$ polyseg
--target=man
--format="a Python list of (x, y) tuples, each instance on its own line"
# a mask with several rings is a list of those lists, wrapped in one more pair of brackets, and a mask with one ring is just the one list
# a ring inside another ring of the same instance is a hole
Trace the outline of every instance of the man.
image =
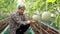
[(26, 18), (24, 14), (25, 6), (23, 5), (19, 5), (18, 7), (18, 11), (15, 13), (11, 15), (10, 26), (10, 34), (24, 34), (27, 30), (29, 28), (30, 24), (37, 22), (33, 20), (26, 20)]

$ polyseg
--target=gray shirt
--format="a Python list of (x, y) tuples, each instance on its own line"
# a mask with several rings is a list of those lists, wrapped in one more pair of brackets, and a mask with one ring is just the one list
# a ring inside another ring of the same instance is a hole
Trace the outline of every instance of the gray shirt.
[(11, 19), (9, 25), (10, 23), (10, 34), (16, 34), (16, 29), (20, 27), (21, 24), (26, 25), (27, 23), (27, 19), (26, 21), (25, 15), (21, 15), (17, 12), (13, 14), (11, 14)]

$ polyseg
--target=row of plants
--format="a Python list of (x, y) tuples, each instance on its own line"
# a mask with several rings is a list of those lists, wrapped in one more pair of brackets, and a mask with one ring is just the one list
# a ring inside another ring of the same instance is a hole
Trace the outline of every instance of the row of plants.
[[(22, 0), (25, 3), (26, 6), (26, 11), (25, 12), (28, 13), (28, 15), (30, 17), (34, 16), (33, 18), (38, 20), (41, 21), (41, 19), (43, 19), (43, 21), (42, 22), (44, 22), (45, 24), (48, 24), (50, 26), (60, 31), (60, 25), (59, 25), (60, 24), (60, 0)], [(39, 15), (36, 17), (36, 14)], [(45, 23), (45, 22), (48, 22), (48, 23)], [(35, 15), (35, 16), (34, 15)], [(43, 17), (43, 18), (42, 18)], [(40, 19), (40, 20), (39, 20)], [(47, 20), (47, 21), (46, 21)]]

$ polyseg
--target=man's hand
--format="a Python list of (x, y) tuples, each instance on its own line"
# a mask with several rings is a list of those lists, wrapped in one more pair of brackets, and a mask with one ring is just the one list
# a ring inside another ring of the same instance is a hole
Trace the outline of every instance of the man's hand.
[(28, 24), (33, 24), (39, 22), (35, 20), (28, 20), (28, 22), (27, 20)]
[(31, 20), (32, 23), (36, 23), (38, 21), (34, 20)]
[(31, 20), (28, 20), (27, 23), (30, 24), (31, 22)]

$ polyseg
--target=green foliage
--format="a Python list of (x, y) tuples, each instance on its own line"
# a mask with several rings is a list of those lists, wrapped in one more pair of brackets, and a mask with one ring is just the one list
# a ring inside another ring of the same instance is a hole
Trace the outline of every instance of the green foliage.
[(5, 18), (16, 9), (17, 5), (17, 0), (0, 0), (0, 20), (4, 18)]

